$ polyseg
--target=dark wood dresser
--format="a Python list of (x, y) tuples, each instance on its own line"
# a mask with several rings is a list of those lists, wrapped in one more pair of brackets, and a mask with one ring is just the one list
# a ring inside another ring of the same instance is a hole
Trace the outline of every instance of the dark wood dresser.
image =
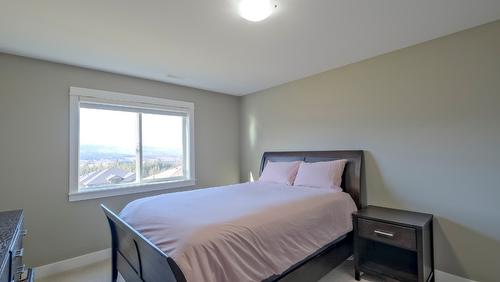
[(32, 269), (28, 269), (23, 263), (23, 256), (24, 252), (23, 245), (23, 238), (26, 234), (26, 230), (23, 227), (23, 214), (22, 210), (17, 210), (15, 211), (10, 211), (0, 212), (0, 282), (13, 282), (24, 281), (29, 282), (34, 281), (34, 273)]
[(421, 282), (434, 281), (433, 242), (432, 221), (434, 217), (430, 214), (420, 213), (373, 206), (369, 206), (353, 214), (355, 275), (356, 280), (360, 280), (360, 273), (365, 272), (391, 278), (398, 281), (413, 282)]

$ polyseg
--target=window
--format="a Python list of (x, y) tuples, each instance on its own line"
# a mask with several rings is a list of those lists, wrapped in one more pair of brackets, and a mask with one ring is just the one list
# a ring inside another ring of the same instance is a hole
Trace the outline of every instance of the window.
[(194, 107), (193, 103), (88, 89), (71, 87), (70, 92), (70, 185), (69, 200), (73, 201), (110, 196), (194, 185), (193, 123), (192, 122)]

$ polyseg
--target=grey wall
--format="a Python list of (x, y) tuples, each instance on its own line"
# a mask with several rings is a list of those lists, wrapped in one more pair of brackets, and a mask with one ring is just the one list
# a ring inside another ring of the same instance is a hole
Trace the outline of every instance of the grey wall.
[(250, 172), (257, 176), (260, 157), (265, 150), (362, 149), (366, 151), (368, 203), (435, 213), (436, 265), (441, 270), (481, 281), (495, 281), (497, 268), (500, 264), (500, 236), (498, 200), (500, 196), (500, 129), (500, 21), (453, 35), (240, 98), (156, 82), (8, 55), (0, 54), (0, 210), (24, 208), (30, 234), (26, 240), (27, 264), (41, 265), (103, 249), (109, 246), (108, 231), (98, 204), (102, 202), (117, 210), (133, 199), (154, 194), (148, 193), (68, 203), (68, 88), (75, 86), (191, 101), (195, 103), (196, 169), (199, 187), (232, 183), (248, 179)]
[(190, 101), (195, 103), (195, 145), (197, 184), (201, 187), (239, 182), (239, 160), (238, 156), (239, 138), (239, 98), (235, 97), (156, 82), (8, 55), (0, 54), (0, 210), (24, 208), (26, 225), (30, 233), (26, 241), (27, 264), (36, 266), (66, 259), (109, 247), (109, 232), (99, 206), (101, 202), (117, 210), (133, 199), (155, 194), (147, 193), (68, 203), (68, 187), (69, 87), (74, 86)]
[(482, 281), (498, 281), (498, 268), (500, 264), (500, 210), (498, 206), (500, 193), (500, 21), (493, 23), (297, 81), (244, 97), (241, 106), (241, 178), (246, 181), (250, 173), (258, 175), (259, 161), (263, 152), (269, 150), (315, 150), (366, 149), (366, 178), (369, 204), (416, 210), (435, 214), (435, 256), (437, 269)]

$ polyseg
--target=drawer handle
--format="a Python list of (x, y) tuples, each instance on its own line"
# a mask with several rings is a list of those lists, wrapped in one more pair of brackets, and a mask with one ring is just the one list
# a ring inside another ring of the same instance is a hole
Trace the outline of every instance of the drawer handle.
[(17, 266), (16, 273), (16, 274), (20, 275), (24, 273), (26, 270), (26, 265), (22, 264), (24, 265), (22, 265), (18, 267)]
[(24, 254), (24, 248), (22, 248), (14, 252), (14, 257), (22, 257)]
[(32, 269), (26, 269), (26, 268), (23, 264), (23, 271), (20, 271), (16, 272), (17, 277), (13, 280), (11, 281), (23, 282), (34, 281), (33, 278), (33, 273)]
[(10, 281), (11, 282), (33, 282), (34, 280), (34, 272), (32, 268), (29, 269), (17, 275), (19, 276), (17, 277), (15, 277), (17, 278)]
[(394, 233), (387, 232), (378, 230), (376, 230), (373, 232), (377, 235), (383, 236), (386, 237), (392, 238), (394, 237)]

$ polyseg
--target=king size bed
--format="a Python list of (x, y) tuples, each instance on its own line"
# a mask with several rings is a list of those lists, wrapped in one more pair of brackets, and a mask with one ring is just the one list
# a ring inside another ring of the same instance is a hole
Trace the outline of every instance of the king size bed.
[(169, 282), (194, 281), (315, 281), (349, 257), (352, 253), (352, 226), (351, 213), (364, 206), (362, 187), (362, 173), (363, 151), (313, 151), (309, 152), (265, 152), (262, 158), (261, 174), (268, 162), (301, 162), (312, 163), (339, 160), (347, 160), (342, 175), (341, 191), (284, 185), (259, 181), (148, 197), (131, 202), (117, 215), (102, 205), (109, 222), (112, 241), (112, 280), (116, 282), (118, 271), (128, 281), (164, 281)]

